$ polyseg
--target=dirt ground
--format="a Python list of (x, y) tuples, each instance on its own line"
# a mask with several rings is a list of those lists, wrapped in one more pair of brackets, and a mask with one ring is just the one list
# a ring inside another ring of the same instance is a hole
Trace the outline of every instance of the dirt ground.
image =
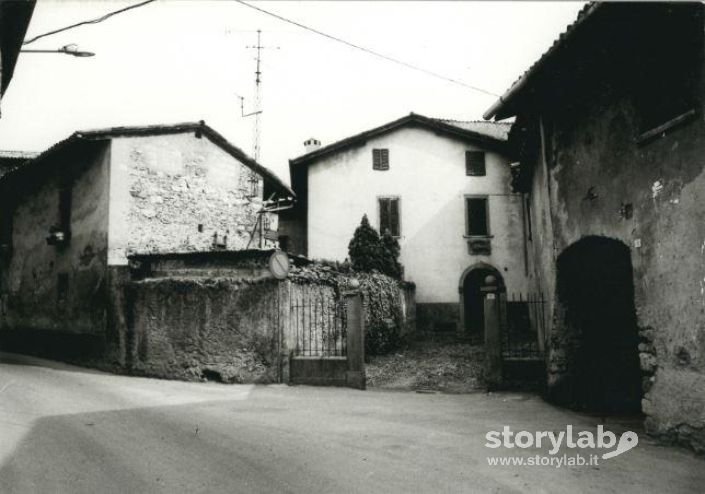
[(485, 387), (483, 378), (484, 368), (484, 347), (480, 345), (472, 345), (468, 343), (423, 341), (412, 343), (392, 354), (383, 356), (372, 356), (366, 365), (367, 383), (369, 388), (404, 390), (414, 390), (420, 392), (429, 392), (434, 391), (452, 393), (464, 393), (484, 391)]

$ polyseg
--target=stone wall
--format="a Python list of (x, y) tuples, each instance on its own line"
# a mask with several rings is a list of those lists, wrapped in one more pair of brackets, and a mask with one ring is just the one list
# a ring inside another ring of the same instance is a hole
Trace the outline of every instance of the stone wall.
[(130, 372), (173, 379), (199, 380), (203, 378), (236, 383), (267, 383), (279, 381), (279, 329), (277, 325), (277, 299), (280, 288), (279, 283), (272, 279), (254, 283), (244, 280), (227, 279), (169, 278), (156, 278), (134, 282), (127, 287), (128, 314), (130, 329), (127, 340), (127, 367)]
[[(162, 270), (152, 270), (142, 279), (136, 279), (126, 285), (125, 369), (129, 373), (188, 380), (214, 379), (227, 382), (254, 383), (288, 382), (288, 364), (290, 352), (295, 349), (302, 329), (313, 319), (330, 321), (334, 314), (330, 313), (331, 303), (341, 299), (343, 291), (351, 288), (351, 278), (359, 279), (367, 325), (384, 320), (396, 326), (401, 337), (413, 333), (415, 307), (412, 286), (402, 284), (383, 275), (352, 275), (339, 273), (327, 266), (298, 266), (293, 268), (288, 279), (279, 282), (263, 271), (246, 273), (257, 264), (261, 267), (267, 256), (252, 252), (239, 262), (239, 269), (231, 262), (217, 259), (219, 253), (212, 253), (201, 263), (202, 269), (184, 270), (185, 261), (161, 261), (158, 256), (141, 257), (142, 263), (149, 257), (151, 265)], [(322, 347), (320, 327), (319, 323), (313, 325), (313, 342)], [(306, 309), (295, 306), (309, 304)], [(225, 265), (230, 265), (229, 277)]]
[[(257, 220), (257, 212), (262, 206), (262, 178), (258, 177), (257, 193), (252, 197), (249, 180), (252, 176), (250, 169), (217, 146), (204, 136), (200, 138), (190, 132), (182, 134), (116, 138), (112, 140), (111, 181), (110, 190), (111, 208), (110, 212), (109, 259), (111, 265), (127, 265), (127, 255), (138, 253), (196, 252), (221, 249), (234, 250), (246, 248)], [(270, 230), (277, 230), (277, 215), (267, 213), (266, 218)], [(260, 248), (259, 237), (257, 232), (250, 247)], [(213, 245), (216, 239), (219, 246)]]

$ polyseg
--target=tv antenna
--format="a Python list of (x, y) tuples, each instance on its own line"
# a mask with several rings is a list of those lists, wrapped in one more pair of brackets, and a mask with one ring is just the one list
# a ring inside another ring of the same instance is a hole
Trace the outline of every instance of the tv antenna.
[(244, 113), (244, 98), (240, 97), (241, 103), (241, 111), (242, 117), (255, 116), (253, 131), (253, 157), (255, 161), (259, 161), (260, 153), (261, 149), (260, 145), (261, 129), (261, 116), (263, 112), (262, 105), (262, 72), (261, 68), (262, 62), (262, 50), (267, 49), (279, 49), (278, 45), (269, 47), (261, 45), (261, 30), (257, 29), (257, 45), (247, 45), (246, 48), (256, 50), (255, 88), (254, 97), (254, 106), (253, 111), (247, 114)]

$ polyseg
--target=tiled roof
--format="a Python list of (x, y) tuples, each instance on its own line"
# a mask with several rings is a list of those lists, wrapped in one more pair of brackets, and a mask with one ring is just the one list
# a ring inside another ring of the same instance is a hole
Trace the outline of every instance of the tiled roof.
[(230, 143), (226, 138), (201, 121), (184, 123), (144, 126), (115, 127), (100, 129), (76, 131), (64, 140), (60, 141), (33, 158), (27, 165), (14, 170), (3, 177), (3, 181), (10, 179), (21, 170), (25, 174), (24, 170), (36, 163), (42, 162), (49, 156), (68, 145), (75, 142), (103, 140), (120, 137), (143, 136), (173, 134), (188, 132), (200, 132), (215, 144), (248, 167), (261, 175), (264, 179), (290, 196), (295, 197), (295, 193), (272, 172), (251, 158), (239, 148)]
[(21, 151), (4, 151), (0, 150), (0, 177), (1, 177), (18, 168), (30, 160), (36, 157), (40, 153), (36, 153)]
[(513, 124), (509, 122), (477, 121), (465, 121), (445, 119), (435, 119), (442, 122), (467, 130), (475, 132), (502, 140), (507, 140), (508, 138), (510, 129)]
[(32, 159), (36, 157), (41, 153), (37, 152), (21, 151), (8, 150), (0, 150), (0, 159), (15, 159), (20, 160), (25, 159)]
[(414, 113), (410, 114), (394, 121), (335, 142), (290, 160), (290, 165), (297, 165), (312, 162), (322, 157), (342, 151), (358, 145), (371, 138), (388, 133), (404, 126), (416, 126), (426, 128), (443, 135), (453, 136), (482, 144), (491, 149), (497, 149), (504, 150), (507, 142), (508, 127), (505, 123), (498, 124), (491, 122), (470, 122), (446, 120), (428, 117)]

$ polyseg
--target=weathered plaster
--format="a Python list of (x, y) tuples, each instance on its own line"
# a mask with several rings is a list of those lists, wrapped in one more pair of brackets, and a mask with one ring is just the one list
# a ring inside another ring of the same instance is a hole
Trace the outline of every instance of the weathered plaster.
[[(535, 164), (532, 195), (535, 232), (532, 277), (552, 297), (555, 290), (555, 263), (550, 259), (588, 234), (616, 239), (630, 247), (634, 274), (635, 303), (642, 340), (639, 350), (644, 374), (644, 411), (648, 416), (647, 425), (652, 432), (677, 439), (702, 450), (703, 438), (702, 418), (705, 413), (705, 385), (705, 301), (703, 297), (705, 224), (699, 218), (705, 217), (705, 163), (703, 156), (705, 125), (702, 116), (646, 143), (637, 144), (634, 137), (639, 135), (637, 110), (625, 88), (616, 86), (583, 97), (591, 103), (565, 113), (555, 109), (543, 117), (551, 122), (553, 131), (547, 136), (544, 151), (550, 155), (548, 182), (540, 161)], [(549, 367), (549, 385), (558, 383), (566, 370), (565, 349), (571, 342), (560, 323), (563, 319), (560, 306), (555, 308)], [(632, 205), (631, 217), (623, 214), (625, 205)]]
[[(14, 207), (12, 241), (12, 252), (1, 274), (6, 278), (2, 284), (5, 311), (0, 316), (0, 326), (4, 329), (44, 330), (57, 329), (68, 332), (102, 334), (105, 328), (107, 237), (109, 164), (109, 151), (107, 146), (99, 144), (81, 154), (65, 154), (44, 182), (21, 195)], [(71, 240), (66, 246), (48, 245), (46, 239), (50, 227), (59, 224), (59, 188), (60, 174), (72, 177)], [(58, 279), (59, 274), (67, 276), (68, 289), (64, 296), (59, 294)]]

